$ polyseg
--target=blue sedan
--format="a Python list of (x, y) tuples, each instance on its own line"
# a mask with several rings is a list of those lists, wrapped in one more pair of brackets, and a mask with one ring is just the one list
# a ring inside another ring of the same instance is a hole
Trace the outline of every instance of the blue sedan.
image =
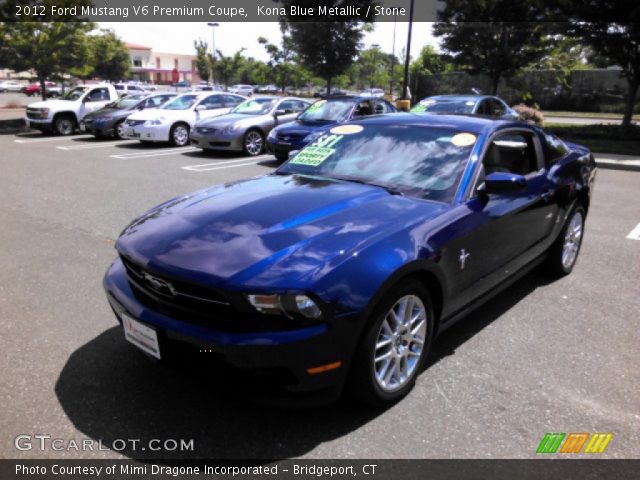
[(265, 376), (290, 392), (305, 392), (319, 399), (335, 398), (345, 389), (372, 405), (390, 404), (410, 391), (427, 358), (436, 335), (541, 262), (559, 276), (570, 274), (578, 258), (596, 173), (594, 158), (586, 148), (565, 142), (533, 125), (467, 116), (400, 114), (376, 116), (333, 127), (272, 174), (209, 188), (167, 201), (133, 221), (117, 240), (118, 257), (105, 274), (104, 284), (110, 304), (123, 327), (126, 339), (155, 358), (212, 356), (243, 371)]
[(292, 122), (275, 128), (270, 132), (266, 142), (268, 150), (273, 153), (276, 158), (281, 161), (287, 160), (290, 152), (299, 150), (311, 143), (329, 130), (335, 124), (370, 115), (397, 112), (396, 108), (384, 99), (367, 96), (354, 96), (338, 95), (317, 101), (311, 105)]

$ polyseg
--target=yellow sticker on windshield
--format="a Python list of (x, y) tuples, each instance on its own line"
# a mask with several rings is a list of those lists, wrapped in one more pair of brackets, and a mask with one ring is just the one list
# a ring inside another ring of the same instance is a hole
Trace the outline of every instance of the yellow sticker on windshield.
[(363, 127), (359, 125), (341, 125), (335, 127), (330, 130), (330, 133), (335, 134), (341, 135), (346, 134), (352, 134), (359, 133), (363, 131)]
[(476, 136), (472, 134), (468, 133), (461, 133), (454, 135), (451, 139), (451, 143), (456, 146), (461, 147), (468, 146), (474, 144), (476, 140)]
[(316, 167), (318, 166), (334, 153), (336, 149), (314, 146), (308, 146), (289, 161), (290, 164), (296, 164)]

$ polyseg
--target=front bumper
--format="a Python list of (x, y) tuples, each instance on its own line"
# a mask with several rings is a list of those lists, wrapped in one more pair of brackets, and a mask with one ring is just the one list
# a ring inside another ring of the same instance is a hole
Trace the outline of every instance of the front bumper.
[(152, 126), (138, 125), (131, 127), (125, 123), (125, 137), (129, 139), (153, 142), (168, 142), (171, 125), (156, 125)]
[[(172, 318), (149, 309), (137, 298), (131, 287), (121, 260), (117, 259), (107, 271), (103, 283), (110, 304), (120, 323), (124, 313), (156, 329), (160, 340), (161, 352), (174, 351), (177, 345), (182, 353), (188, 353), (190, 358), (198, 357), (199, 352), (212, 350), (223, 363), (248, 373), (279, 372), (278, 379), (279, 385), (272, 385), (294, 393), (325, 391), (331, 399), (338, 396), (345, 380), (350, 359), (358, 340), (360, 329), (356, 316), (342, 317), (329, 323), (322, 323), (293, 330), (232, 333), (214, 330), (199, 324), (194, 324)], [(335, 362), (343, 362), (339, 368), (316, 374), (307, 373), (308, 369)], [(202, 359), (212, 357), (210, 352), (200, 354)]]
[(288, 158), (290, 151), (297, 149), (293, 144), (267, 138), (266, 143), (267, 150), (271, 153), (279, 157), (283, 157)]
[(99, 119), (95, 120), (91, 119), (86, 119), (81, 122), (81, 131), (84, 125), (84, 131), (92, 134), (98, 136), (112, 136), (114, 133), (114, 128), (116, 121), (112, 120), (105, 120)]
[(239, 151), (243, 150), (242, 140), (243, 136), (242, 134), (227, 136), (214, 133), (210, 134), (204, 133), (198, 133), (195, 128), (190, 131), (190, 139), (193, 146), (207, 150), (218, 150)]
[(52, 120), (47, 118), (48, 119), (36, 119), (25, 117), (25, 121), (27, 128), (29, 128), (47, 131), (52, 129)]

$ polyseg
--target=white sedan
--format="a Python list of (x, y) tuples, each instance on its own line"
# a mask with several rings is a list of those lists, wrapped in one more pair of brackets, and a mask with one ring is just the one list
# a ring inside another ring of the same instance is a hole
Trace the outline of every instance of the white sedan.
[(145, 142), (168, 142), (177, 146), (184, 146), (188, 144), (190, 131), (194, 124), (198, 121), (228, 113), (234, 107), (244, 101), (245, 97), (228, 93), (214, 92), (193, 92), (180, 95), (157, 109), (144, 110), (130, 115), (125, 122), (124, 134), (126, 138), (139, 140)]
[(9, 81), (4, 81), (0, 82), (0, 92), (21, 92), (23, 85), (16, 81), (7, 80)]

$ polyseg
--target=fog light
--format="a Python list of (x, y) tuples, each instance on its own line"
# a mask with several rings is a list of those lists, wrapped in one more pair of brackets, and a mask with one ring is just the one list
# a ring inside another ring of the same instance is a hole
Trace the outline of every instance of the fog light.
[(304, 316), (311, 319), (317, 319), (321, 314), (321, 310), (312, 299), (305, 295), (296, 295), (295, 300), (296, 306), (299, 312)]

